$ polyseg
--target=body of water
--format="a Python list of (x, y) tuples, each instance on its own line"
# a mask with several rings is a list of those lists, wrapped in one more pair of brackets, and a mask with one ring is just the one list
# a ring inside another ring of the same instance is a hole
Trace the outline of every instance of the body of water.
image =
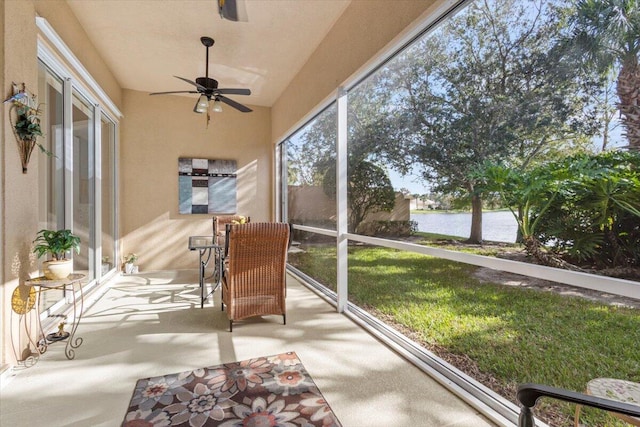
[[(416, 221), (418, 225), (418, 231), (450, 235), (465, 238), (469, 237), (471, 226), (471, 213), (433, 213), (411, 213), (411, 220)], [(512, 243), (515, 242), (518, 227), (515, 219), (510, 211), (483, 212), (483, 219), (482, 228), (484, 240), (504, 242)]]

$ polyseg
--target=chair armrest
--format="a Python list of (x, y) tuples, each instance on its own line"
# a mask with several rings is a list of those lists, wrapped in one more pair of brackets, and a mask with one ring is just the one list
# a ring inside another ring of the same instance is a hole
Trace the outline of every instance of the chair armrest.
[(640, 417), (640, 406), (630, 404), (608, 399), (598, 397), (554, 387), (538, 384), (527, 383), (518, 386), (517, 399), (521, 405), (521, 411), (519, 419), (519, 427), (534, 427), (535, 425), (531, 410), (536, 404), (537, 400), (541, 397), (550, 397), (556, 399), (581, 405), (587, 406), (631, 416)]

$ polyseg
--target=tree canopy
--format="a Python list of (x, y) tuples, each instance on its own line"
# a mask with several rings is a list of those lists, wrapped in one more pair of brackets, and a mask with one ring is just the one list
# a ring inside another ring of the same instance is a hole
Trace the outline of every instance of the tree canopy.
[(574, 57), (556, 46), (567, 30), (567, 9), (548, 1), (500, 1), (478, 0), (402, 54), (397, 62), (391, 65), (396, 71), (395, 87), (401, 88), (398, 97), (412, 125), (412, 133), (404, 139), (416, 164), (421, 165), (425, 179), (437, 182), (436, 190), (467, 193), (472, 203), (473, 217), (470, 241), (482, 241), (481, 219), (482, 195), (469, 171), (487, 161), (502, 161), (515, 168), (524, 169), (536, 158), (552, 152), (559, 145), (585, 142), (583, 136), (593, 134), (596, 128), (595, 113), (587, 108), (587, 95), (599, 90), (599, 76), (586, 70), (580, 70), (568, 62)]
[(594, 69), (603, 74), (610, 72), (614, 68), (618, 69), (616, 92), (618, 96), (618, 106), (630, 149), (640, 152), (640, 2), (636, 0), (577, 0), (576, 14), (572, 15), (573, 36), (568, 40), (581, 48), (576, 63), (588, 69)]

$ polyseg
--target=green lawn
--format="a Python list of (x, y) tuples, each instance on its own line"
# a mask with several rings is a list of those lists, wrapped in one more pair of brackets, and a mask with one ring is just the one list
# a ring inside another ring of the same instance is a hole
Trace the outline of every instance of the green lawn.
[[(586, 382), (595, 377), (617, 377), (640, 382), (640, 356), (637, 351), (640, 340), (640, 311), (595, 303), (581, 298), (564, 296), (553, 293), (480, 282), (473, 277), (474, 266), (392, 249), (373, 247), (349, 247), (349, 300), (410, 330), (413, 336), (428, 347), (444, 348), (449, 354), (470, 356), (484, 376), (489, 376), (499, 381), (493, 388), (505, 395), (519, 383), (534, 382), (580, 391), (584, 389)], [(308, 247), (305, 253), (291, 255), (289, 262), (335, 291), (335, 247)], [(567, 419), (559, 422), (557, 413), (552, 425), (572, 425), (574, 406), (553, 404), (545, 399), (538, 406), (549, 415), (558, 412)], [(588, 425), (626, 425), (598, 411), (583, 411), (582, 421)], [(514, 395), (504, 396), (514, 401)]]

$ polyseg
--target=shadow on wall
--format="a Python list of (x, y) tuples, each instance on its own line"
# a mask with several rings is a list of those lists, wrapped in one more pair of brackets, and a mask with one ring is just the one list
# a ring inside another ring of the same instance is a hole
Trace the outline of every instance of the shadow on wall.
[(14, 364), (19, 360), (24, 361), (36, 351), (34, 343), (38, 340), (36, 325), (38, 310), (33, 310), (36, 304), (36, 291), (34, 287), (25, 285), (24, 282), (32, 277), (40, 276), (39, 270), (35, 269), (37, 256), (33, 251), (33, 242), (24, 240), (19, 246), (19, 251), (14, 254), (11, 265), (11, 272), (14, 279), (4, 285), (9, 289), (13, 287), (11, 295), (9, 318), (6, 319), (9, 324), (9, 332), (12, 351), (7, 351), (6, 356), (10, 358), (9, 363)]
[(29, 273), (32, 273), (37, 260), (37, 256), (33, 251), (33, 244), (30, 240), (29, 242), (23, 241), (19, 247), (19, 251), (14, 254), (12, 261), (11, 268), (12, 276), (17, 279), (21, 283), (31, 278)]
[[(259, 176), (270, 176), (269, 172), (261, 174), (258, 171), (258, 160), (253, 160), (237, 170), (237, 176), (238, 180), (237, 197), (237, 212), (239, 215), (250, 216), (255, 221), (269, 221), (268, 213), (271, 211), (267, 210), (266, 218), (262, 213), (266, 210), (259, 211), (254, 209), (252, 205), (255, 201), (259, 199), (257, 182)], [(256, 183), (256, 185), (241, 185), (244, 183)]]
[(212, 235), (211, 215), (184, 215), (178, 218), (171, 218), (170, 212), (166, 212), (145, 224), (122, 236), (122, 247), (121, 254), (136, 253), (139, 257), (136, 263), (141, 271), (172, 269), (182, 269), (197, 268), (197, 252), (188, 250), (188, 237), (192, 235)]

